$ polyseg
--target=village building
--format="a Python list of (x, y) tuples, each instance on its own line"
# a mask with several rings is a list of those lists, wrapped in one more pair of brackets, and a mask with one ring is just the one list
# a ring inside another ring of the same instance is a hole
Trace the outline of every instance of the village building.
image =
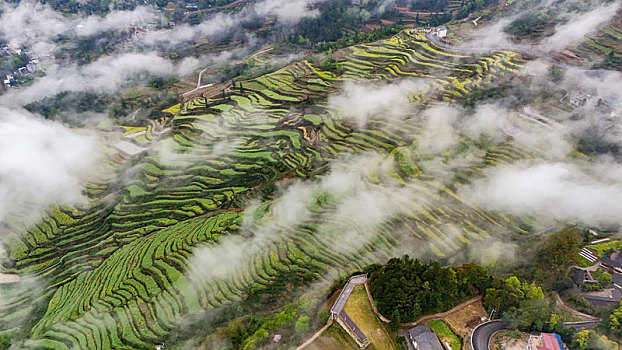
[(585, 105), (591, 96), (587, 94), (585, 94), (578, 92), (580, 93), (573, 93), (570, 95), (569, 102), (572, 106), (577, 107), (581, 107)]
[(596, 280), (592, 277), (591, 273), (587, 270), (575, 267), (572, 272), (572, 277), (573, 283), (579, 287), (587, 283), (596, 283)]
[(330, 312), (331, 312), (330, 318), (338, 323), (355, 341), (361, 349), (365, 349), (370, 343), (369, 339), (343, 309), (355, 286), (365, 284), (367, 280), (367, 275), (357, 275), (350, 278), (340, 293), (337, 299), (333, 305)]
[(135, 157), (141, 154), (147, 150), (147, 149), (139, 146), (131, 142), (125, 141), (120, 141), (113, 146), (119, 153), (123, 158), (128, 159)]
[(613, 253), (608, 257), (603, 257), (600, 262), (602, 267), (608, 268), (615, 271), (615, 272), (622, 273), (622, 251), (617, 251)]
[(558, 334), (554, 333), (542, 333), (538, 336), (530, 335), (527, 348), (529, 350), (564, 350), (565, 348), (563, 342), (561, 338)]
[(438, 338), (434, 332), (427, 326), (423, 325), (420, 325), (415, 327), (408, 330), (407, 336), (407, 340), (413, 345), (416, 350), (444, 350)]
[(443, 26), (439, 26), (437, 30), (437, 34), (438, 38), (446, 38), (448, 33), (448, 31), (447, 27)]

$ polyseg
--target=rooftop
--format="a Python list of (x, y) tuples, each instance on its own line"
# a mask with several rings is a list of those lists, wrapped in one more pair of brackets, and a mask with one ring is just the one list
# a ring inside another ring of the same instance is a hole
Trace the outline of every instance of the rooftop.
[(347, 314), (343, 309), (339, 314), (341, 318), (353, 332), (360, 342), (364, 342), (367, 338), (365, 335), (355, 323)]
[(142, 153), (147, 150), (146, 149), (146, 148), (141, 147), (133, 143), (126, 141), (120, 141), (114, 145), (115, 150), (116, 149), (123, 154), (127, 156), (132, 157)]
[(417, 343), (417, 348), (420, 350), (444, 350), (438, 338), (427, 325), (420, 325), (413, 328), (409, 329), (408, 334), (411, 341)]
[(541, 334), (542, 338), (542, 341), (543, 345), (541, 346), (536, 345), (537, 348), (541, 350), (563, 350), (564, 348), (560, 336), (554, 333), (543, 333)]
[(622, 251), (617, 251), (613, 253), (612, 253), (610, 257), (608, 258), (604, 258), (601, 260), (603, 264), (613, 267), (621, 268), (622, 266)]

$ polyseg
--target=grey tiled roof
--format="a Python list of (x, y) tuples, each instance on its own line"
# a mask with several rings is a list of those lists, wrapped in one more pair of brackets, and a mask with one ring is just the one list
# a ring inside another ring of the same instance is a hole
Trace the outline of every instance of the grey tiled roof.
[(429, 327), (424, 325), (420, 325), (410, 329), (408, 332), (410, 340), (417, 343), (418, 350), (444, 350), (437, 336), (432, 331)]
[(367, 338), (365, 335), (358, 327), (354, 322), (347, 314), (343, 309), (339, 314), (341, 318), (354, 333), (359, 340), (359, 341), (364, 342)]

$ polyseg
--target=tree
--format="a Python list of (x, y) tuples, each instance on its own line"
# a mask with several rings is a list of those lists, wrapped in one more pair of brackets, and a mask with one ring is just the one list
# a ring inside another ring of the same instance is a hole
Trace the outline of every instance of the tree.
[(546, 269), (552, 269), (557, 271), (561, 268), (569, 264), (579, 252), (583, 244), (583, 236), (576, 228), (566, 228), (558, 232), (550, 234), (544, 244), (543, 248), (539, 251), (537, 259), (539, 264)]
[(9, 335), (5, 334), (1, 335), (0, 336), (0, 349), (9, 349), (9, 348), (11, 345), (11, 341)]
[(328, 320), (329, 316), (329, 312), (326, 310), (321, 310), (317, 312), (316, 319), (320, 320), (322, 323), (326, 323)]
[(574, 348), (582, 349), (586, 349), (588, 348), (589, 338), (590, 333), (589, 330), (585, 330), (578, 332), (572, 344)]
[(606, 271), (599, 276), (598, 281), (600, 287), (604, 287), (608, 285), (612, 282), (612, 275)]
[(391, 317), (391, 321), (389, 325), (392, 331), (398, 331), (401, 325), (401, 319), (399, 311), (396, 308), (393, 313)]
[(551, 312), (548, 299), (545, 297), (541, 287), (532, 282), (520, 281), (516, 276), (512, 276), (504, 281), (495, 280), (492, 287), (487, 289), (483, 301), (484, 307), (489, 311), (496, 310), (498, 315), (502, 315), (504, 319), (512, 323), (514, 327), (525, 329), (536, 329), (541, 330), (549, 320)]
[(606, 329), (613, 334), (617, 336), (622, 336), (622, 302), (619, 307), (611, 311), (608, 318), (605, 318), (604, 324)]
[(557, 280), (552, 283), (552, 287), (554, 291), (561, 292), (567, 290), (573, 287), (573, 283), (571, 278), (570, 277), (566, 277), (559, 280)]
[(527, 299), (521, 302), (518, 311), (518, 315), (517, 319), (519, 328), (533, 330), (542, 331), (550, 319), (551, 315), (551, 308), (548, 301), (543, 297), (532, 299)]
[(572, 341), (571, 348), (575, 349), (584, 350), (588, 349), (609, 350), (613, 350), (618, 349), (618, 344), (615, 342), (609, 340), (606, 336), (602, 335), (599, 336), (594, 330), (584, 330), (577, 333)]
[(413, 321), (422, 313), (432, 313), (444, 311), (456, 305), (467, 297), (474, 295), (480, 290), (484, 290), (490, 283), (491, 279), (482, 268), (472, 264), (446, 268), (436, 262), (424, 263), (406, 256), (389, 260), (386, 265), (372, 265), (365, 270), (370, 274), (369, 282), (370, 290), (379, 312), (393, 319), (399, 316), (401, 321)]

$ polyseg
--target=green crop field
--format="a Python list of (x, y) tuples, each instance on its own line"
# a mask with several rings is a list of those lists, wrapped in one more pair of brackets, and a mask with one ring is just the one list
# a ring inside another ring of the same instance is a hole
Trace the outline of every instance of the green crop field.
[(445, 322), (441, 320), (435, 320), (427, 323), (427, 324), (437, 336), (442, 343), (447, 342), (453, 350), (461, 350), (462, 345), (460, 340), (457, 335), (453, 332)]
[(590, 245), (588, 245), (585, 247), (593, 251), (597, 257), (602, 258), (604, 257), (605, 253), (610, 252), (616, 251), (622, 249), (622, 242), (615, 240), (611, 241)]
[[(434, 85), (432, 92), (410, 96), (414, 107), (466, 99), (472, 90), (513, 75), (523, 63), (519, 54), (503, 50), (482, 56), (467, 56), (435, 45), (422, 35), (404, 31), (390, 39), (349, 47), (337, 66), (339, 72), (324, 71), (311, 61), (296, 62), (258, 78), (244, 81), (244, 89), (228, 88), (223, 96), (168, 107), (167, 111), (176, 115), (165, 122), (170, 131), (160, 136), (149, 127), (124, 129), (126, 134), (144, 131), (141, 143), (161, 142), (176, 155), (172, 159), (154, 151), (117, 167), (116, 176), (88, 184), (85, 192), (91, 204), (83, 209), (54, 207), (38, 224), (22, 228), (26, 234), (14, 237), (4, 246), (11, 263), (5, 270), (23, 275), (33, 288), (17, 292), (6, 289), (0, 309), (0, 332), (31, 332), (25, 347), (35, 349), (148, 349), (170, 338), (187, 314), (220, 311), (278, 287), (281, 294), (265, 308), (277, 316), (285, 305), (298, 299), (298, 290), (311, 283), (330, 282), (334, 277), (347, 275), (371, 263), (393, 256), (403, 240), (418, 242), (421, 257), (444, 257), (489, 236), (491, 231), (524, 233), (513, 219), (473, 207), (457, 195), (457, 189), (482, 175), (487, 168), (531, 157), (534, 151), (508, 141), (491, 144), (459, 134), (459, 145), (443, 154), (444, 162), (475, 157), (469, 164), (455, 168), (455, 175), (444, 177), (428, 174), (421, 165), (430, 157), (416, 142), (424, 127), (419, 117), (406, 118), (397, 129), (380, 118), (360, 129), (326, 103), (328, 95), (339, 91), (345, 82), (367, 80), (389, 82), (409, 78), (425, 78)], [(319, 183), (328, 177), (331, 161), (372, 154), (373, 158), (360, 180), (379, 198), (391, 196), (392, 205), (400, 209), (372, 230), (352, 219), (348, 212), (336, 211), (342, 199), (315, 193), (307, 205), (311, 214), (297, 227), (270, 227), (279, 199), (275, 184), (293, 179)], [(232, 270), (211, 275), (219, 266), (204, 264), (200, 273), (191, 269), (193, 253), (218, 246), (231, 237), (257, 242)], [(272, 327), (292, 325), (301, 311), (293, 308), (291, 313), (247, 338), (244, 348), (253, 348)], [(265, 226), (282, 233), (263, 240), (257, 237)], [(346, 233), (353, 237), (366, 237), (345, 248), (342, 241)]]

